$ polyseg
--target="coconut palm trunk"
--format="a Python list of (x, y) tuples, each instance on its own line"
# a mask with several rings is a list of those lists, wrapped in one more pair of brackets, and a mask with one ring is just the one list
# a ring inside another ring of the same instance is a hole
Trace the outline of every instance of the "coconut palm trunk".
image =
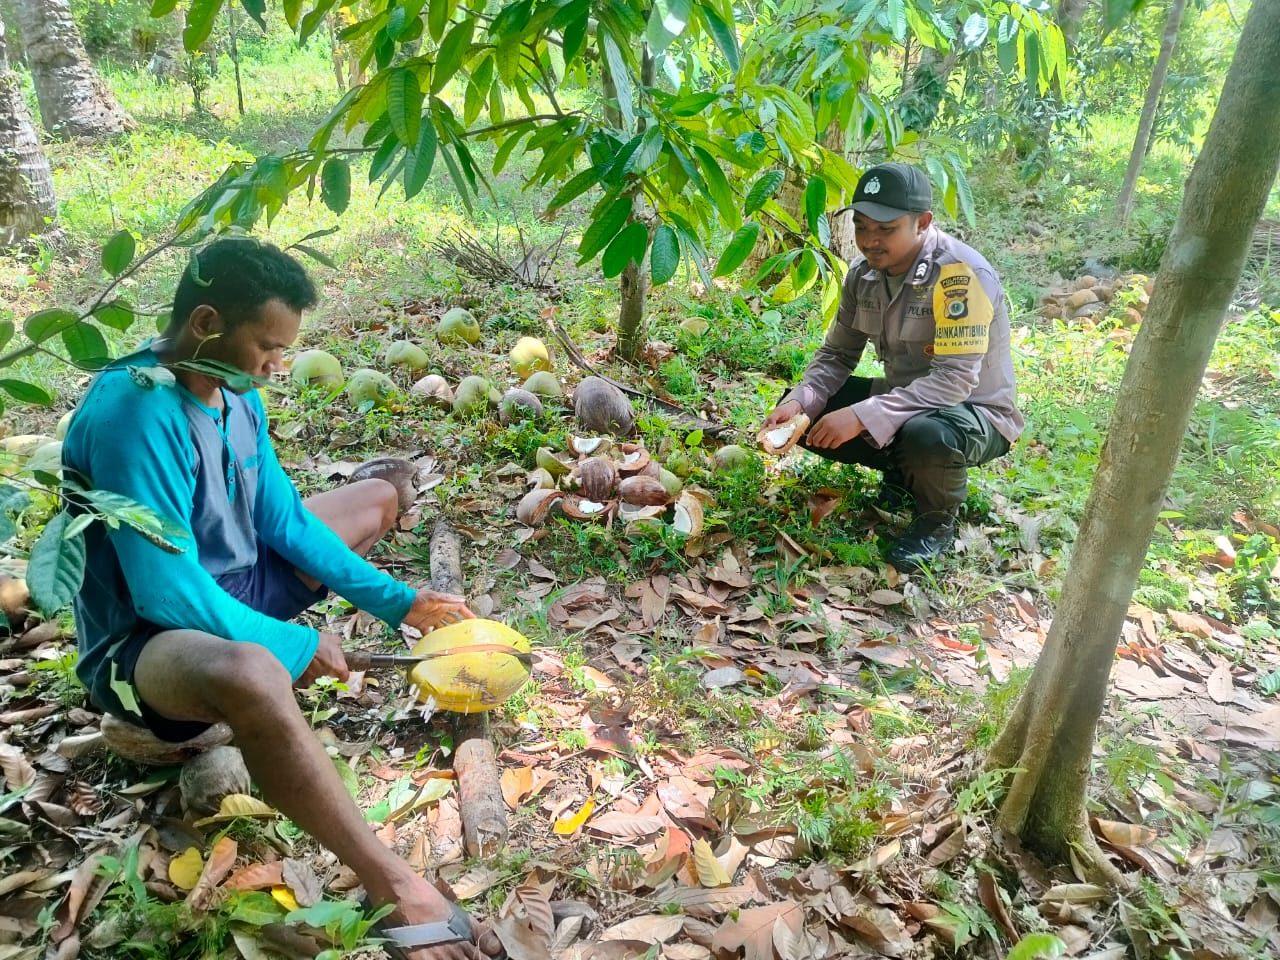
[(70, 9), (69, 0), (18, 0), (19, 27), (36, 91), (41, 117), (46, 131), (55, 136), (66, 138), (98, 138), (122, 132), (134, 125), (92, 66)]
[(0, 19), (0, 246), (9, 245), (44, 230), (57, 214), (50, 166), (42, 150), (17, 77), (9, 68), (4, 23)]

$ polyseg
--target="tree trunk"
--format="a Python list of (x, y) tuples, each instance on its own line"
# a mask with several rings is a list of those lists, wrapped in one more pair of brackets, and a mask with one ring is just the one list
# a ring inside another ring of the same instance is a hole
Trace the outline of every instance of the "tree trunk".
[[(618, 352), (622, 359), (631, 362), (636, 360), (644, 342), (649, 278), (647, 252), (650, 246), (646, 245), (646, 256), (628, 263), (621, 273), (619, 294), (620, 304), (618, 327)], [(655, 79), (655, 61), (649, 51), (648, 46), (644, 44), (641, 55), (641, 83), (646, 87), (652, 87)], [(637, 190), (627, 225), (639, 221), (649, 221), (651, 210), (641, 191)], [(610, 76), (606, 70), (603, 74), (606, 97), (617, 98), (617, 93)], [(610, 121), (616, 126), (622, 126), (621, 114), (614, 113)], [(654, 230), (650, 229), (650, 245)]]
[(233, 63), (238, 113), (242, 118), (245, 114), (245, 109), (240, 62), (237, 39), (237, 25), (234, 5), (228, 5), (226, 9), (228, 18), (229, 50), (230, 56)]
[(1103, 707), (1118, 638), (1206, 365), (1249, 249), (1251, 235), (1280, 169), (1280, 78), (1280, 2), (1268, 0), (1251, 8), (1202, 150), (1188, 180), (1179, 218), (1155, 283), (1155, 293), (1128, 362), (1053, 624), (1028, 687), (987, 760), (988, 769), (1017, 769), (1000, 812), (1000, 825), (1046, 859), (1063, 863), (1072, 849), (1097, 876), (1115, 876), (1086, 826), (1085, 801), (1095, 729)]
[(1121, 224), (1126, 224), (1131, 213), (1137, 180), (1147, 153), (1159, 103), (1176, 43), (1187, 0), (1171, 0), (1160, 49), (1148, 88), (1135, 139), (1125, 176), (1117, 202), (1118, 217)]
[(4, 23), (0, 19), (0, 246), (6, 246), (42, 231), (57, 214), (50, 166), (42, 150), (17, 77), (9, 68)]
[(1080, 29), (1083, 16), (1088, 8), (1088, 0), (1059, 0), (1056, 19), (1065, 41), (1067, 50), (1069, 54), (1074, 51), (1078, 43)]
[(932, 48), (924, 47), (918, 61), (909, 73), (904, 72), (904, 79), (896, 103), (906, 129), (924, 132), (933, 124), (939, 114), (950, 78), (961, 59), (962, 51), (957, 48), (953, 48), (944, 53)]
[(134, 126), (132, 120), (119, 106), (105, 84), (94, 71), (71, 13), (68, 0), (19, 0), (18, 6), (22, 36), (44, 126), (50, 134), (66, 138), (97, 138), (121, 132)]

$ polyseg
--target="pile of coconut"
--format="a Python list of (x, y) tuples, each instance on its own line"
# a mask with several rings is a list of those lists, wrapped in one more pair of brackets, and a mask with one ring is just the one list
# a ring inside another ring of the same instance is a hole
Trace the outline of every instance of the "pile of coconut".
[(1114, 315), (1124, 327), (1140, 325), (1147, 308), (1153, 289), (1153, 281), (1145, 275), (1137, 274), (1103, 279), (1087, 274), (1074, 279), (1056, 282), (1041, 298), (1040, 315), (1046, 319), (1061, 319), (1095, 324), (1108, 315)]
[[(552, 371), (549, 349), (538, 337), (522, 337), (509, 352), (511, 371), (522, 380), (522, 385), (502, 392), (488, 379), (478, 375), (467, 376), (454, 386), (439, 374), (427, 374), (418, 379), (407, 392), (409, 396), (421, 398), (431, 406), (462, 416), (476, 416), (496, 409), (503, 425), (543, 415), (543, 402), (563, 399), (562, 386)], [(321, 386), (335, 391), (342, 387), (351, 405), (358, 407), (367, 403), (375, 408), (390, 408), (405, 401), (405, 392), (385, 370), (403, 368), (415, 374), (425, 370), (432, 363), (429, 353), (419, 344), (409, 340), (396, 340), (387, 345), (383, 353), (384, 369), (362, 368), (347, 376), (337, 358), (322, 349), (309, 349), (296, 354), (290, 366), (290, 377), (296, 386)], [(444, 313), (433, 330), (435, 341), (475, 344), (481, 336), (480, 324), (470, 311), (457, 306)]]

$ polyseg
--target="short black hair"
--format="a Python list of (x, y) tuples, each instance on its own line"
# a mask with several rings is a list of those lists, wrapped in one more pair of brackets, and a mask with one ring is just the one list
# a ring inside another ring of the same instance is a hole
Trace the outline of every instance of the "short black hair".
[(175, 329), (185, 323), (197, 306), (208, 305), (217, 310), (229, 328), (259, 319), (262, 308), (269, 300), (278, 299), (297, 312), (314, 307), (317, 302), (317, 289), (298, 260), (272, 244), (248, 237), (225, 237), (217, 240), (192, 254), (176, 289), (169, 329)]

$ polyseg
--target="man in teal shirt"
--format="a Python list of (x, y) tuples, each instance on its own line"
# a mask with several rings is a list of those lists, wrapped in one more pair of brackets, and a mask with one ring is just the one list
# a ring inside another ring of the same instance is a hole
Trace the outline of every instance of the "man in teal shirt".
[[(86, 530), (87, 574), (75, 604), (80, 653), (77, 670), (98, 707), (170, 741), (187, 740), (217, 721), (229, 724), (252, 777), (266, 798), (355, 870), (375, 905), (395, 904), (394, 920), (411, 926), (447, 919), (451, 909), (440, 893), (374, 837), (297, 705), (293, 690), (325, 675), (345, 679), (348, 673), (339, 637), (288, 621), (332, 590), (395, 627), (404, 622), (424, 632), (448, 620), (472, 616), (462, 597), (412, 589), (362, 559), (396, 520), (396, 491), (384, 480), (368, 480), (302, 500), (276, 458), (259, 394), (180, 365), (187, 360), (216, 361), (265, 379), (281, 371), (284, 351), (298, 335), (302, 311), (316, 305), (316, 290), (297, 261), (269, 244), (240, 238), (218, 240), (194, 255), (177, 288), (171, 322), (161, 338), (104, 370), (91, 385), (70, 425), (63, 452), (64, 468), (90, 487), (126, 495), (182, 526), (182, 552), (165, 549), (127, 526)], [(475, 946), (459, 942), (411, 953), (422, 960), (457, 960), (474, 954)]]

